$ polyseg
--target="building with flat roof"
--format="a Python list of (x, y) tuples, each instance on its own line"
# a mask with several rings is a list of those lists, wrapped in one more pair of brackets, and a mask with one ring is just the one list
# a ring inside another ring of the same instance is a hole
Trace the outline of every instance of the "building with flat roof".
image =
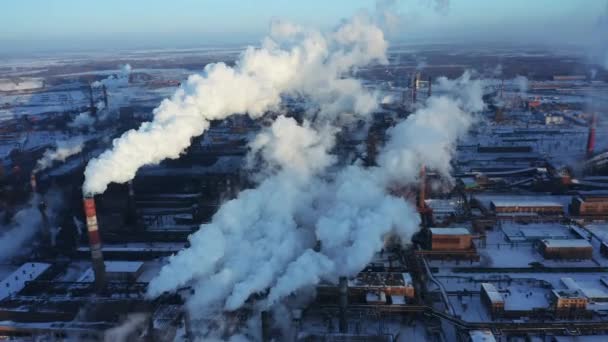
[(544, 239), (540, 241), (540, 250), (545, 259), (592, 259), (593, 247), (587, 240), (581, 239)]
[(497, 290), (493, 284), (489, 283), (481, 283), (481, 298), (487, 307), (492, 317), (496, 317), (501, 315), (504, 313), (505, 305), (505, 301), (503, 295)]
[(564, 207), (561, 203), (552, 201), (528, 199), (523, 200), (501, 199), (492, 200), (490, 204), (490, 209), (498, 214), (517, 213), (551, 214), (564, 214)]
[(430, 228), (431, 242), (431, 248), (433, 251), (440, 250), (469, 250), (472, 246), (472, 236), (467, 228)]

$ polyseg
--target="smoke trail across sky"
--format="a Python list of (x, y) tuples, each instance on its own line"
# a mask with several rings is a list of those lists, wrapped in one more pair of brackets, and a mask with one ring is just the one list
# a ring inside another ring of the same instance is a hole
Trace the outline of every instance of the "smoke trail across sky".
[(167, 158), (176, 159), (189, 146), (192, 138), (200, 135), (208, 128), (210, 120), (222, 119), (236, 113), (245, 113), (254, 118), (260, 117), (269, 110), (277, 108), (284, 94), (302, 95), (309, 98), (315, 103), (324, 103), (322, 115), (335, 116), (344, 113), (363, 113), (374, 109), (377, 103), (375, 96), (364, 91), (362, 85), (354, 80), (340, 77), (352, 68), (375, 62), (386, 63), (385, 53), (387, 46), (382, 31), (372, 24), (368, 16), (359, 15), (344, 23), (335, 31), (325, 34), (280, 21), (273, 22), (270, 36), (263, 41), (261, 48), (250, 47), (238, 59), (233, 68), (221, 63), (207, 65), (202, 75), (192, 75), (170, 99), (164, 101), (154, 111), (154, 121), (143, 123), (139, 129), (129, 131), (113, 142), (113, 148), (90, 162), (85, 171), (84, 193), (92, 194), (104, 192), (110, 182), (123, 183), (133, 178), (140, 167), (150, 164), (156, 164)]
[(80, 137), (76, 137), (68, 140), (62, 141), (56, 141), (56, 149), (47, 149), (44, 153), (41, 159), (38, 160), (35, 169), (34, 167), (34, 172), (38, 172), (43, 170), (51, 166), (55, 161), (59, 161), (63, 162), (69, 157), (76, 154), (81, 152), (84, 145), (84, 140)]

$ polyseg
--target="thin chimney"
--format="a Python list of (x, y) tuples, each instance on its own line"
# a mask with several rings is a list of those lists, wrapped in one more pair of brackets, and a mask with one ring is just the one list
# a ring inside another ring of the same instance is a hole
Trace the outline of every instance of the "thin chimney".
[(420, 179), (419, 200), (418, 206), (419, 210), (423, 211), (426, 207), (425, 199), (426, 195), (426, 169), (424, 165), (422, 165), (420, 171), (419, 177)]
[(37, 193), (37, 184), (36, 173), (33, 171), (30, 176), (30, 182), (31, 190), (33, 194)]
[(418, 76), (416, 73), (414, 76), (412, 87), (412, 103), (415, 104), (417, 100), (417, 96), (418, 80)]
[(347, 277), (343, 276), (339, 278), (339, 332), (343, 334), (348, 332), (347, 312), (348, 302), (348, 284)]
[(105, 84), (102, 85), (103, 98), (104, 104), (104, 108), (107, 108), (108, 106), (108, 98), (107, 89)]
[(428, 97), (430, 98), (432, 95), (432, 77), (429, 76), (428, 81)]
[(93, 89), (93, 87), (91, 83), (89, 86), (89, 96), (90, 104), (89, 102), (90, 111), (92, 116), (95, 117), (97, 113), (97, 109), (94, 102)]
[(105, 285), (106, 276), (105, 273), (105, 266), (101, 246), (101, 241), (99, 233), (95, 202), (94, 197), (85, 195), (84, 200), (84, 207), (86, 219), (89, 241), (92, 259), (93, 270), (95, 277), (95, 285), (97, 290), (101, 290)]
[(594, 151), (595, 143), (596, 127), (596, 123), (597, 119), (595, 112), (592, 117), (591, 125), (590, 125), (589, 129), (587, 145), (586, 150), (587, 156), (589, 156), (593, 155)]

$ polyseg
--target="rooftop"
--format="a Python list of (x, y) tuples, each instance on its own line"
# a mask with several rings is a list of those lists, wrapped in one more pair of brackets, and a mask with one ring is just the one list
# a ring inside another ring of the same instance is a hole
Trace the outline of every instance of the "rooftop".
[(470, 235), (470, 233), (468, 229), (464, 228), (430, 228), (431, 233), (434, 235)]
[(541, 241), (546, 247), (553, 248), (592, 248), (592, 246), (587, 240), (581, 239), (545, 239)]
[(0, 285), (0, 300), (10, 296), (22, 290), (25, 286), (26, 282), (35, 280), (52, 265), (45, 263), (26, 263), (20, 267), (4, 279)]

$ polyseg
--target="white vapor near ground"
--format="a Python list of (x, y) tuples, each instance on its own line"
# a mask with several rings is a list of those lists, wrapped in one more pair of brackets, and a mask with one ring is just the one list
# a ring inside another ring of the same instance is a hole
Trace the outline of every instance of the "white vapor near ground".
[(38, 172), (48, 168), (56, 161), (65, 161), (69, 157), (76, 154), (81, 152), (84, 145), (84, 140), (80, 137), (76, 137), (68, 140), (62, 141), (56, 141), (56, 149), (47, 149), (44, 153), (42, 157), (38, 160), (36, 165), (33, 172)]
[(382, 31), (372, 24), (367, 16), (359, 15), (344, 23), (334, 31), (326, 34), (280, 21), (273, 22), (270, 36), (264, 40), (260, 48), (249, 47), (238, 59), (234, 67), (230, 67), (223, 63), (208, 64), (202, 74), (190, 76), (171, 98), (164, 101), (154, 111), (154, 118), (152, 122), (143, 123), (139, 129), (127, 132), (113, 142), (113, 148), (90, 162), (85, 171), (84, 193), (102, 193), (110, 182), (123, 183), (133, 178), (140, 167), (150, 164), (156, 164), (167, 158), (175, 159), (189, 146), (192, 138), (200, 135), (208, 128), (210, 120), (222, 119), (236, 113), (245, 113), (256, 119), (280, 104), (282, 94), (300, 95), (310, 98), (312, 102), (324, 104), (323, 115), (338, 115), (344, 112), (359, 113), (372, 111), (377, 104), (376, 97), (365, 91), (359, 82), (341, 76), (353, 68), (374, 62), (387, 63), (385, 53), (387, 46)]
[(293, 119), (280, 117), (251, 143), (252, 152), (264, 159), (269, 170), (257, 188), (246, 190), (220, 208), (210, 224), (203, 225), (190, 239), (190, 247), (173, 256), (149, 286), (149, 295), (154, 297), (187, 285), (195, 290), (187, 302), (193, 316), (205, 320), (221, 320), (221, 312), (240, 309), (251, 296), (258, 294), (258, 308), (263, 309), (273, 306), (286, 297), (317, 284), (322, 280), (335, 281), (338, 276), (354, 276), (371, 261), (373, 255), (384, 248), (387, 237), (396, 237), (406, 245), (418, 228), (420, 219), (416, 209), (403, 199), (390, 194), (388, 189), (415, 183), (422, 164), (449, 177), (451, 156), (457, 139), (465, 133), (473, 121), (473, 116), (463, 110), (464, 101), (446, 96), (428, 99), (427, 104), (391, 130), (389, 141), (380, 153), (378, 167), (365, 168), (357, 164), (336, 169), (335, 160), (329, 153), (333, 147), (335, 130), (324, 126), (318, 129), (306, 122), (300, 125)]

